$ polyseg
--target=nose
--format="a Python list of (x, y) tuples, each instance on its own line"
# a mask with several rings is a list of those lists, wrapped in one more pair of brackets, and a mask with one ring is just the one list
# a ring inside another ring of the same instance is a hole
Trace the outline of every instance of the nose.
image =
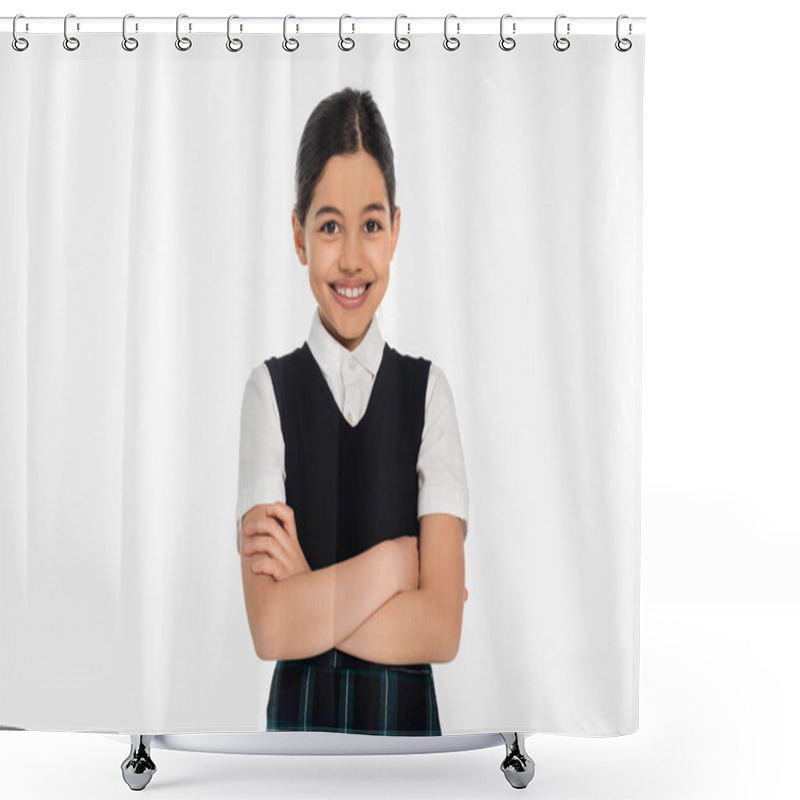
[(360, 270), (363, 260), (362, 242), (359, 233), (361, 232), (357, 231), (348, 231), (343, 238), (343, 242), (340, 254), (340, 268), (345, 272), (356, 272)]

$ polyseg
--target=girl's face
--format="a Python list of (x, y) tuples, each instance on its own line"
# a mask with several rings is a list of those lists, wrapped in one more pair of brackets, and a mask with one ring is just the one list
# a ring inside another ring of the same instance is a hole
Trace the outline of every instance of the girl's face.
[(390, 263), (397, 243), (400, 224), (400, 209), (396, 207), (394, 224), (390, 226), (388, 198), (384, 178), (375, 158), (360, 149), (357, 153), (336, 155), (329, 159), (315, 188), (304, 228), (300, 226), (296, 213), (291, 213), (295, 247), (301, 263), (307, 265), (310, 287), (318, 303), (321, 321), (330, 334), (349, 350), (353, 350), (362, 340), (387, 289)]

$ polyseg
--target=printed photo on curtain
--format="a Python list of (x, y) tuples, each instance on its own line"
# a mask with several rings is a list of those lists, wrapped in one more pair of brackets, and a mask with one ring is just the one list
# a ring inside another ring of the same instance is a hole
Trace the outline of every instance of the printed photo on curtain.
[[(254, 645), (276, 661), (267, 709), (267, 729), (418, 735), (441, 735), (431, 663), (452, 661), (457, 650), (465, 592), (463, 539), (466, 535), (467, 486), (455, 409), (445, 376), (423, 357), (401, 354), (384, 341), (375, 315), (388, 289), (391, 264), (401, 228), (401, 209), (396, 207), (394, 156), (385, 121), (371, 93), (347, 87), (319, 101), (305, 126), (297, 152), (296, 201), (292, 216), (293, 241), (317, 305), (306, 342), (286, 355), (268, 359), (250, 375), (243, 404), (238, 520), (244, 514), (243, 582)], [(273, 586), (296, 576), (291, 585)]]
[(601, 34), (535, 33), (499, 47), (497, 33), (452, 37), (419, 32), (402, 48), (390, 34), (359, 33), (343, 48), (335, 33), (298, 36), (294, 47), (279, 35), (241, 36), (238, 48), (221, 32), (192, 35), (188, 48), (168, 32), (139, 33), (136, 49), (121, 47), (119, 33), (84, 33), (72, 49), (58, 36), (31, 37), (28, 49), (1, 48), (2, 122), (1, 428), (2, 663), (0, 705), (3, 726), (125, 734), (306, 731), (392, 737), (434, 737), (504, 731), (602, 737), (634, 733), (638, 729), (641, 358), (642, 109), (644, 36), (621, 48), (612, 26)]

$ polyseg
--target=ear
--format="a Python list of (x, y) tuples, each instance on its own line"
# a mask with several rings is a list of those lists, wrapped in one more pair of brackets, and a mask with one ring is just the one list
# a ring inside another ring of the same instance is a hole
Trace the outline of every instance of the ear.
[(293, 210), (291, 216), (291, 223), (293, 231), (293, 240), (298, 258), (303, 265), (308, 265), (305, 238), (305, 232), (303, 228), (300, 224), (299, 219), (295, 210)]
[(401, 210), (399, 206), (395, 208), (394, 222), (392, 227), (390, 249), (390, 255), (389, 260), (392, 261), (397, 243), (400, 229)]

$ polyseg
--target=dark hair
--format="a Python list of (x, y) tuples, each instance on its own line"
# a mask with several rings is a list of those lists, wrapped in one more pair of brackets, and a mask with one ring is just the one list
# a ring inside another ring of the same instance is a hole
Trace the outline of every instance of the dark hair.
[(389, 226), (393, 225), (395, 209), (395, 187), (394, 156), (389, 135), (382, 116), (370, 92), (357, 90), (347, 87), (325, 98), (316, 106), (306, 122), (297, 151), (295, 184), (296, 190), (296, 201), (294, 207), (300, 223), (304, 227), (314, 189), (327, 162), (334, 155), (358, 152), (361, 148), (376, 160), (384, 178), (389, 202)]

